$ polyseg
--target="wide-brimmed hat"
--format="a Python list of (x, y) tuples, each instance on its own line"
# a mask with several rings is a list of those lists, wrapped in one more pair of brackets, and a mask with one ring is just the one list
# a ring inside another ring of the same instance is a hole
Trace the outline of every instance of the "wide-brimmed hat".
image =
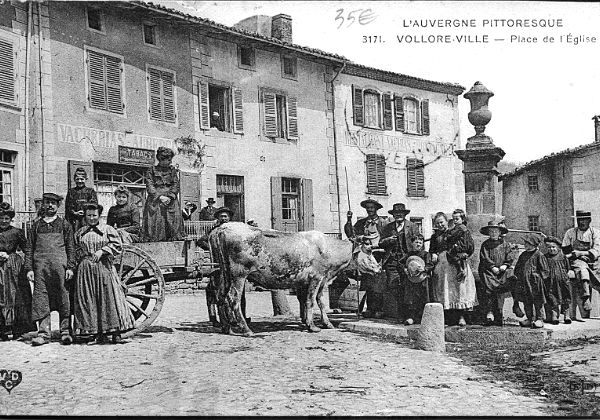
[(402, 213), (406, 215), (406, 214), (410, 213), (410, 210), (406, 209), (406, 207), (404, 203), (394, 203), (392, 209), (388, 211), (388, 213), (393, 215), (395, 213)]
[(232, 218), (234, 214), (234, 213), (230, 208), (226, 207), (221, 207), (217, 209), (216, 209), (214, 213), (214, 218), (217, 219), (218, 219), (219, 214), (224, 212), (228, 213), (230, 218)]
[(55, 193), (43, 193), (42, 198), (45, 199), (57, 201), (59, 202), (63, 200), (63, 197)]
[(554, 236), (549, 236), (544, 238), (544, 242), (547, 243), (553, 243), (557, 244), (560, 248), (562, 245), (562, 241), (558, 238)]
[(579, 219), (591, 219), (592, 217), (591, 212), (587, 211), (583, 211), (577, 210), (575, 215), (574, 218)]
[(366, 208), (366, 204), (371, 203), (375, 205), (377, 210), (381, 209), (383, 207), (380, 203), (375, 200), (368, 198), (370, 199), (363, 200), (360, 204), (361, 207)]
[(8, 215), (11, 219), (14, 218), (15, 214), (15, 210), (13, 208), (10, 204), (6, 202), (2, 202), (1, 204), (0, 202), (0, 216)]
[(416, 255), (408, 257), (406, 264), (406, 269), (408, 276), (409, 281), (413, 283), (420, 283), (428, 279), (427, 273), (425, 271), (425, 261), (420, 257)]
[(206, 200), (205, 201), (210, 204), (213, 204), (217, 201), (213, 200), (215, 199), (211, 197)]
[(482, 226), (484, 227), (480, 228), (480, 233), (484, 235), (489, 235), (489, 229), (493, 227), (496, 228), (500, 229), (500, 233), (503, 234), (507, 234), (509, 230), (496, 219), (493, 220), (489, 221), (487, 226)]
[(531, 233), (529, 233), (523, 237), (523, 242), (527, 243), (534, 246), (538, 246), (541, 242), (541, 236), (537, 234)]

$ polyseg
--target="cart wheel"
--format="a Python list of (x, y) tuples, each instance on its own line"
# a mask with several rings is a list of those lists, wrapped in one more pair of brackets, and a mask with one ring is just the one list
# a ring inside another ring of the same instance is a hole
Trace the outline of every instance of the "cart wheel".
[(126, 287), (126, 300), (135, 320), (134, 329), (128, 332), (123, 336), (131, 336), (146, 329), (158, 316), (163, 306), (165, 295), (165, 282), (161, 269), (147, 253), (131, 244), (124, 244), (122, 254), (115, 259), (114, 264), (121, 281)]

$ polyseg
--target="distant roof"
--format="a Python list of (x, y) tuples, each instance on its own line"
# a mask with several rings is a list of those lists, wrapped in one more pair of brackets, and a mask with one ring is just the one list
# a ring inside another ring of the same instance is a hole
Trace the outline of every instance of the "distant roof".
[(518, 167), (511, 171), (500, 175), (499, 178), (500, 180), (514, 176), (519, 174), (526, 170), (538, 165), (542, 165), (559, 158), (563, 158), (568, 157), (577, 153), (596, 148), (600, 149), (600, 142), (592, 142), (594, 143), (585, 144), (574, 148), (570, 148), (562, 151), (550, 154), (538, 159), (528, 162), (523, 165)]

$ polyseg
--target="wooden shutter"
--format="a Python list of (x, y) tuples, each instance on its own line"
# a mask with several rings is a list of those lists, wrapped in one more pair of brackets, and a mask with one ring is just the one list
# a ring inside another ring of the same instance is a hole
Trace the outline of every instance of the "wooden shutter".
[(162, 120), (162, 105), (161, 72), (155, 69), (150, 68), (148, 72), (149, 84), (150, 106), (149, 111), (151, 119), (158, 120)]
[[(94, 180), (93, 166), (92, 162), (79, 161), (69, 160), (68, 163), (68, 189), (75, 187), (74, 180), (74, 176), (75, 172), (78, 168), (82, 168), (86, 171), (88, 178), (86, 185), (89, 187), (94, 185), (93, 178)], [(109, 209), (104, 209), (107, 211)]]
[(394, 100), (395, 122), (395, 131), (405, 132), (404, 119), (404, 115), (403, 98), (400, 96), (395, 96)]
[(180, 171), (180, 202), (182, 209), (184, 206), (186, 201), (190, 201), (198, 206), (197, 211), (192, 216), (191, 220), (198, 220), (200, 209), (202, 207), (200, 201), (200, 175), (196, 173)]
[(288, 127), (288, 140), (298, 140), (299, 136), (298, 131), (298, 125), (297, 102), (297, 98), (293, 97), (287, 97)]
[(352, 89), (353, 95), (353, 113), (354, 125), (360, 126), (364, 126), (364, 103), (363, 92), (361, 88), (353, 85)]
[(428, 135), (430, 134), (430, 130), (429, 107), (429, 99), (425, 99), (421, 101), (421, 133), (424, 135)]
[(271, 192), (272, 214), (272, 228), (278, 230), (283, 230), (282, 207), (282, 181), (280, 177), (271, 177)]
[(382, 155), (368, 154), (366, 157), (367, 183), (367, 192), (371, 194), (386, 194), (387, 189), (386, 185), (385, 170), (385, 157)]
[(207, 82), (200, 81), (198, 83), (199, 101), (200, 123), (200, 129), (210, 129), (209, 100), (209, 87)]
[(407, 196), (416, 196), (420, 197), (424, 196), (425, 192), (424, 177), (424, 168), (423, 161), (419, 159), (411, 158), (407, 158)]
[(390, 94), (384, 93), (383, 96), (383, 130), (393, 130), (393, 123), (392, 102), (392, 98)]
[(233, 88), (233, 95), (234, 123), (234, 133), (243, 134), (244, 129), (243, 122), (243, 101), (242, 90), (238, 88)]
[(163, 117), (164, 121), (172, 123), (176, 122), (175, 97), (174, 93), (175, 87), (175, 81), (174, 74), (169, 72), (161, 72), (162, 76), (162, 88), (163, 110)]
[(313, 188), (311, 179), (302, 179), (301, 184), (302, 215), (301, 226), (301, 230), (305, 231), (314, 229), (314, 221), (313, 198)]
[(16, 75), (15, 68), (15, 53), (13, 50), (13, 46), (12, 42), (6, 41), (0, 39), (0, 101), (16, 102), (15, 93), (15, 79)]
[(92, 108), (107, 110), (106, 101), (104, 59), (103, 55), (90, 50), (88, 52), (88, 72), (89, 106)]
[(106, 80), (106, 87), (107, 109), (110, 112), (119, 113), (123, 113), (123, 106), (121, 86), (121, 75), (122, 71), (121, 60), (117, 58), (109, 56), (105, 56)]
[(276, 98), (276, 94), (269, 92), (263, 92), (264, 114), (264, 133), (267, 137), (271, 137), (273, 138), (277, 137), (277, 119)]

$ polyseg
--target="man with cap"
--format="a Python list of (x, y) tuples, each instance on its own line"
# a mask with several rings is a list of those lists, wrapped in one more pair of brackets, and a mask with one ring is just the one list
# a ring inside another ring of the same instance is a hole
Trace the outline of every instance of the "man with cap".
[[(349, 239), (354, 239), (358, 236), (367, 237), (373, 247), (378, 247), (384, 226), (386, 225), (386, 220), (378, 215), (377, 211), (383, 207), (380, 203), (372, 199), (362, 200), (360, 204), (367, 212), (367, 217), (358, 219), (354, 226), (352, 224), (352, 212), (348, 210), (347, 217), (347, 221), (344, 227), (345, 234)], [(383, 317), (383, 295), (385, 288), (386, 278), (384, 273), (374, 275), (361, 275), (362, 285), (366, 291), (366, 301), (368, 309), (365, 313), (366, 317), (374, 317), (379, 318)], [(376, 259), (380, 262), (382, 258), (380, 255), (376, 255)]]
[(32, 321), (39, 321), (38, 336), (32, 340), (32, 345), (40, 345), (48, 343), (50, 338), (50, 312), (56, 309), (59, 313), (61, 338), (61, 344), (72, 344), (72, 338), (70, 332), (70, 301), (68, 285), (72, 279), (75, 266), (75, 250), (73, 233), (71, 225), (65, 220), (57, 215), (57, 210), (63, 198), (55, 193), (43, 193), (43, 203), (45, 210), (44, 217), (33, 223), (27, 242), (24, 265), (28, 280), (34, 285), (32, 301)]
[(590, 284), (595, 288), (600, 291), (600, 268), (597, 262), (600, 255), (600, 230), (590, 226), (592, 218), (590, 212), (577, 210), (575, 218), (577, 226), (569, 229), (563, 237), (562, 246), (563, 251), (571, 263), (572, 268), (575, 273), (576, 279), (582, 289), (582, 297), (584, 308), (588, 312), (592, 309), (591, 302)]
[(400, 274), (397, 269), (399, 261), (403, 259), (409, 252), (413, 250), (413, 239), (420, 234), (418, 226), (405, 218), (410, 212), (403, 203), (394, 203), (392, 209), (387, 212), (393, 216), (394, 222), (390, 223), (383, 227), (381, 236), (380, 245), (386, 251), (382, 261), (382, 266), (385, 271), (387, 279), (387, 293), (392, 292), (397, 304), (397, 316), (402, 320), (406, 319), (407, 314), (405, 305), (403, 305), (405, 293), (406, 277)]
[(65, 200), (65, 218), (72, 226), (74, 233), (86, 223), (84, 221), (83, 208), (87, 203), (98, 203), (96, 191), (92, 188), (86, 186), (86, 180), (88, 179), (88, 175), (84, 168), (79, 167), (74, 172), (74, 179), (75, 187), (68, 190)]
[(202, 208), (199, 214), (199, 219), (203, 221), (211, 221), (215, 219), (215, 212), (216, 208), (213, 206), (215, 202), (214, 198), (211, 197), (206, 200), (206, 202), (208, 205)]

